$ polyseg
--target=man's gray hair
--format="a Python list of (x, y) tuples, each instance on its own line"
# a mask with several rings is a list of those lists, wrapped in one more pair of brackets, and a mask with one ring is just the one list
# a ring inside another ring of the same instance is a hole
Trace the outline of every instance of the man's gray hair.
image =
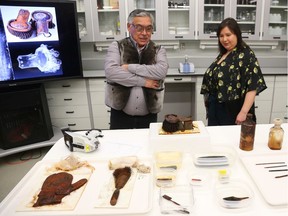
[(133, 23), (133, 19), (136, 17), (149, 17), (151, 20), (152, 26), (154, 22), (154, 18), (153, 15), (149, 12), (145, 10), (141, 9), (136, 9), (134, 10), (129, 14), (127, 22), (131, 24)]

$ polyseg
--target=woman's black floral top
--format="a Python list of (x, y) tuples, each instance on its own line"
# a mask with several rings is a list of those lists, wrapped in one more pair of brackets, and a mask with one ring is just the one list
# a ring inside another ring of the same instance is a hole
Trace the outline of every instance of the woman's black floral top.
[(253, 51), (246, 45), (243, 50), (239, 51), (236, 46), (233, 50), (226, 58), (226, 59), (219, 64), (216, 63), (221, 59), (222, 55), (220, 53), (217, 57), (207, 70), (204, 75), (200, 94), (211, 94), (215, 96), (220, 103), (222, 102), (236, 100), (244, 97), (248, 91), (256, 90), (257, 94), (267, 88), (257, 59)]

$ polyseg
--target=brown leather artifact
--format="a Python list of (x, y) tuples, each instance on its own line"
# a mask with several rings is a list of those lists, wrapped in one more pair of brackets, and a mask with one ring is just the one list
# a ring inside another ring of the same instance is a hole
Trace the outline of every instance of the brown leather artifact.
[(61, 203), (63, 197), (64, 197), (70, 194), (71, 192), (76, 190), (83, 186), (87, 181), (87, 179), (81, 179), (75, 183), (73, 184), (72, 185), (73, 176), (70, 174), (66, 172), (62, 172), (54, 174), (53, 174), (47, 177), (44, 182), (41, 189), (40, 193), (38, 194), (38, 198), (36, 202), (33, 206), (34, 207), (42, 206), (47, 205), (53, 205)]
[(122, 189), (125, 185), (131, 176), (131, 173), (132, 171), (130, 167), (123, 167), (125, 168), (120, 168), (116, 169), (113, 173), (115, 184), (115, 190), (110, 200), (110, 204), (113, 206), (117, 204), (117, 201), (120, 193), (120, 189)]

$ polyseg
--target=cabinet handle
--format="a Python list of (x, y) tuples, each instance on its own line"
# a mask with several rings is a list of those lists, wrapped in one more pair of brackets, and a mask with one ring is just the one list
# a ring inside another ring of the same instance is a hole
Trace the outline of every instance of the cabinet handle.
[(111, 110), (107, 110), (108, 113), (111, 113)]
[(273, 37), (273, 39), (278, 39), (278, 40), (282, 38), (280, 37)]
[(258, 106), (255, 106), (255, 108), (258, 108)]
[(62, 85), (62, 87), (66, 88), (67, 87), (71, 87), (71, 85)]
[(64, 101), (72, 101), (72, 98), (64, 98)]
[(106, 40), (114, 40), (114, 37), (106, 37)]
[(286, 119), (287, 121), (288, 117), (284, 117), (285, 121)]
[(211, 36), (208, 37), (212, 38), (217, 38), (217, 36), (211, 35)]
[(175, 38), (183, 38), (183, 36), (175, 36)]
[(246, 39), (250, 39), (249, 38), (248, 36), (242, 36), (242, 38)]
[(73, 111), (66, 111), (67, 114), (73, 114), (75, 112)]
[(76, 126), (76, 123), (72, 123), (74, 124), (68, 124), (68, 126)]
[(286, 105), (286, 108), (288, 108), (288, 105)]
[(182, 81), (182, 78), (174, 78), (175, 81)]

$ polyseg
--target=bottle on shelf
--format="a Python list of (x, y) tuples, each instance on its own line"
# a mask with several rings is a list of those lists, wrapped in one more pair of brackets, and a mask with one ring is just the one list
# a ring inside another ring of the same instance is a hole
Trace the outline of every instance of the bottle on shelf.
[(249, 151), (253, 150), (254, 144), (254, 138), (255, 134), (256, 124), (252, 117), (254, 116), (250, 113), (248, 113), (246, 119), (241, 125), (240, 143), (239, 147), (240, 149), (245, 151)]
[(282, 120), (279, 118), (275, 118), (274, 121), (274, 126), (272, 127), (271, 128), (269, 133), (268, 146), (271, 150), (281, 150), (283, 141), (284, 133), (284, 131), (282, 127), (281, 128)]

